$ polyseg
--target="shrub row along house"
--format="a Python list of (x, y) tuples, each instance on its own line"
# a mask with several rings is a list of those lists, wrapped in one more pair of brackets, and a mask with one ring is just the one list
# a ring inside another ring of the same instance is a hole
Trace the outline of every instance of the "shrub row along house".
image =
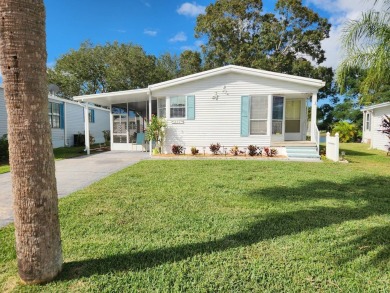
[[(54, 148), (68, 146), (73, 146), (75, 141), (75, 135), (84, 134), (85, 128), (85, 104), (59, 98), (53, 95), (49, 95), (48, 114), (52, 131), (52, 143)], [(109, 110), (99, 107), (89, 106), (88, 111), (88, 119), (90, 130), (90, 135), (93, 136), (96, 143), (104, 143), (103, 130), (109, 130)], [(7, 115), (4, 97), (4, 89), (0, 86), (0, 136), (1, 136), (7, 133)]]
[[(163, 153), (169, 153), (173, 144), (184, 146), (189, 154), (191, 147), (203, 148), (215, 142), (227, 147), (255, 145), (262, 147), (277, 147), (279, 154), (284, 154), (289, 156), (318, 157), (319, 132), (316, 123), (317, 96), (318, 90), (326, 84), (319, 80), (261, 70), (231, 65), (226, 66), (151, 85), (147, 88), (74, 97), (75, 100), (93, 103), (109, 107), (111, 111), (111, 150), (136, 150), (140, 141), (137, 137), (141, 137), (145, 127), (145, 121), (155, 115), (166, 118), (167, 126)], [(308, 117), (307, 103), (311, 97), (311, 117)], [(305, 141), (309, 130), (310, 141)], [(151, 152), (153, 146), (149, 145)]]
[(364, 107), (362, 110), (363, 114), (363, 134), (362, 138), (363, 142), (370, 144), (371, 148), (379, 149), (386, 151), (390, 150), (390, 144), (389, 139), (386, 134), (381, 131), (382, 127), (381, 126), (383, 120), (386, 114), (390, 118), (390, 102)]

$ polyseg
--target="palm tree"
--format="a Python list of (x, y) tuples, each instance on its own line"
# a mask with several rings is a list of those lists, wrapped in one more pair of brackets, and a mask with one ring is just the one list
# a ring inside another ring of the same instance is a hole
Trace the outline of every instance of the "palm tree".
[(0, 26), (0, 64), (4, 82), (6, 106), (8, 115), (8, 131), (10, 163), (12, 174), (17, 261), (19, 274), (23, 282), (30, 284), (41, 283), (50, 281), (60, 272), (62, 265), (62, 257), (58, 211), (58, 202), (53, 151), (51, 141), (51, 134), (47, 111), (48, 105), (48, 95), (46, 75), (46, 55), (45, 12), (43, 0), (0, 0), (0, 11), (2, 19)]
[(346, 54), (345, 58), (339, 66), (337, 73), (337, 80), (342, 91), (346, 89), (346, 78), (353, 70), (357, 68), (361, 69), (366, 73), (360, 86), (361, 98), (360, 103), (371, 103), (380, 100), (390, 100), (390, 0), (384, 0), (383, 4), (379, 7), (379, 1), (375, 0), (372, 9), (362, 14), (361, 18), (357, 20), (350, 20), (345, 24), (341, 40), (343, 48)]

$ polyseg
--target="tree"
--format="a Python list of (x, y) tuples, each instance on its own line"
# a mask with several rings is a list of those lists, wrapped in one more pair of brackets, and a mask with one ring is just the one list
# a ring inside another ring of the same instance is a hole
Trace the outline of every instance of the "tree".
[(360, 19), (346, 22), (341, 40), (345, 53), (345, 58), (338, 68), (337, 75), (337, 80), (342, 91), (346, 90), (348, 86), (347, 80), (350, 72), (358, 68), (366, 72), (359, 87), (359, 89), (362, 95), (360, 99), (360, 104), (368, 104), (378, 102), (390, 101), (390, 1), (386, 0), (381, 8), (377, 9), (378, 1), (374, 1), (374, 5), (372, 9), (362, 14)]
[(202, 71), (202, 60), (201, 56), (199, 52), (188, 50), (184, 50), (180, 55), (179, 64), (180, 68), (180, 72), (179, 74), (180, 76), (184, 76), (196, 73)]
[(160, 80), (160, 76), (155, 74), (155, 65), (156, 61), (154, 56), (146, 54), (142, 47), (131, 44), (108, 43), (103, 46), (99, 45), (95, 46), (89, 42), (83, 42), (78, 50), (72, 50), (58, 59), (54, 67), (48, 71), (49, 77), (49, 82), (58, 85), (60, 88), (59, 96), (66, 98), (70, 98), (77, 95), (91, 94), (132, 89), (147, 87), (150, 84)]
[(319, 99), (331, 94), (336, 94), (333, 88), (333, 72), (331, 68), (315, 67), (310, 62), (321, 64), (325, 59), (324, 52), (321, 48), (321, 41), (329, 36), (330, 25), (325, 18), (321, 18), (318, 14), (303, 5), (301, 0), (277, 0), (275, 7), (275, 13), (264, 13), (262, 0), (217, 0), (214, 4), (210, 4), (206, 9), (206, 13), (198, 16), (195, 31), (195, 37), (207, 37), (207, 43), (201, 47), (205, 58), (205, 67), (208, 69), (230, 64), (238, 65), (280, 72), (290, 74), (297, 74), (308, 77), (326, 79), (327, 87), (320, 92)]
[(6, 105), (8, 116), (8, 131), (10, 164), (12, 171), (12, 177), (17, 258), (19, 275), (24, 282), (29, 284), (46, 282), (51, 280), (60, 272), (62, 265), (62, 258), (59, 221), (58, 216), (58, 202), (53, 151), (51, 141), (51, 132), (47, 114), (48, 102), (48, 96), (46, 72), (46, 58), (45, 12), (43, 0), (0, 0), (0, 11), (2, 19), (0, 27), (0, 63), (4, 84)]
[(355, 141), (358, 135), (359, 130), (355, 124), (347, 122), (348, 121), (340, 121), (336, 123), (335, 123), (332, 130), (332, 134), (339, 133), (339, 136), (340, 142), (344, 143), (348, 142)]

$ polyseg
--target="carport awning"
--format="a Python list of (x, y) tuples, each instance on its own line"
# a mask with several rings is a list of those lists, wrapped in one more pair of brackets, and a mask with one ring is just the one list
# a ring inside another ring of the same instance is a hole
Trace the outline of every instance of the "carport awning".
[(149, 92), (148, 88), (142, 88), (144, 89), (139, 89), (123, 91), (114, 92), (98, 94), (87, 95), (81, 96), (75, 96), (74, 99), (76, 101), (87, 102), (109, 107), (112, 104), (118, 104), (132, 102), (145, 102), (149, 100), (148, 92)]

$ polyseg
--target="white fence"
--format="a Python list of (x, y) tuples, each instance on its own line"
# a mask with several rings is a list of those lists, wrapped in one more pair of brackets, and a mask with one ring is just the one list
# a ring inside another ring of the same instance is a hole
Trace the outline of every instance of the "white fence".
[(326, 158), (327, 158), (333, 161), (338, 162), (339, 160), (339, 135), (337, 132), (334, 137), (330, 136), (330, 134), (331, 133), (327, 132), (326, 139)]

